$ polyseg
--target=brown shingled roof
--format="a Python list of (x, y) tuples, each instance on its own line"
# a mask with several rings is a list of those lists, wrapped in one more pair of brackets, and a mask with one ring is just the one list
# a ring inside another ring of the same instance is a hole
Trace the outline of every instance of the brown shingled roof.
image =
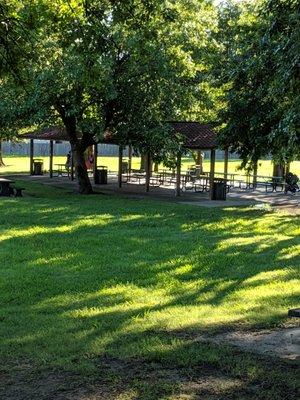
[[(45, 128), (41, 130), (36, 131), (21, 135), (20, 134), (20, 138), (25, 139), (47, 140), (60, 141), (69, 141), (69, 140), (68, 136), (64, 127), (56, 126), (52, 126), (54, 127)], [(104, 134), (104, 138), (98, 143), (115, 144), (117, 144), (109, 134)]]
[(45, 128), (41, 130), (36, 131), (21, 135), (19, 136), (22, 138), (27, 139), (48, 140), (67, 141), (69, 140), (65, 130), (63, 127), (53, 126), (54, 127)]
[(217, 147), (216, 139), (216, 135), (209, 125), (203, 124), (196, 122), (179, 121), (179, 122), (173, 121), (175, 122), (169, 122), (173, 129), (175, 133), (181, 134), (184, 138), (184, 147), (189, 149), (193, 149), (204, 150), (213, 149)]
[[(169, 123), (174, 130), (174, 134), (178, 133), (182, 135), (184, 142), (184, 147), (190, 149), (206, 150), (216, 148), (216, 135), (209, 125), (203, 124), (197, 122), (177, 121), (170, 121)], [(22, 135), (19, 137), (26, 139), (48, 140), (61, 141), (69, 141), (64, 127), (55, 126)], [(104, 135), (104, 138), (98, 143), (117, 144), (115, 140), (109, 135)]]

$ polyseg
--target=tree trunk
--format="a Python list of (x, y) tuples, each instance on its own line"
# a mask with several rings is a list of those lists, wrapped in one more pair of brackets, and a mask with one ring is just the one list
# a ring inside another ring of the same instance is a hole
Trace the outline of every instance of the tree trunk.
[(89, 194), (93, 193), (93, 189), (89, 178), (86, 166), (84, 154), (84, 149), (79, 145), (72, 145), (72, 151), (77, 179), (78, 179), (79, 191), (80, 194)]
[(5, 164), (2, 157), (2, 142), (0, 139), (0, 167), (4, 167), (5, 165)]
[(290, 171), (290, 162), (287, 162), (285, 166), (285, 178), (286, 176)]
[(140, 168), (142, 170), (146, 170), (146, 155), (144, 154), (141, 155)]
[(203, 158), (202, 153), (201, 151), (197, 151), (196, 164), (198, 167), (199, 165), (200, 170), (201, 175), (203, 172)]
[(256, 161), (258, 160), (254, 161), (253, 166), (253, 188), (256, 188), (257, 186), (257, 181), (258, 165), (258, 161)]
[(78, 182), (78, 188), (80, 194), (89, 194), (93, 193), (93, 190), (88, 174), (85, 161), (84, 152), (89, 145), (91, 144), (83, 134), (81, 140), (77, 134), (77, 127), (76, 118), (71, 115), (67, 115), (65, 107), (59, 103), (56, 103), (56, 108), (60, 115), (65, 126), (68, 137), (71, 145), (72, 153), (72, 157)]
[(276, 177), (283, 177), (284, 175), (284, 165), (280, 164), (276, 164), (276, 162), (273, 167), (273, 176)]

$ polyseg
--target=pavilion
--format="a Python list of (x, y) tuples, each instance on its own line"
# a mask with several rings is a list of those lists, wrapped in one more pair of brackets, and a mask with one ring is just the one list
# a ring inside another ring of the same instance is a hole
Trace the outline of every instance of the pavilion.
[[(210, 172), (209, 179), (211, 188), (215, 175), (215, 158), (217, 146), (217, 138), (215, 133), (209, 125), (197, 122), (181, 121), (173, 121), (169, 123), (174, 134), (174, 141), (179, 134), (182, 141), (182, 147), (183, 151), (177, 154), (176, 183), (176, 195), (180, 197), (181, 185), (181, 160), (182, 154), (185, 150), (202, 151), (210, 151)], [(42, 130), (20, 135), (21, 139), (30, 139), (30, 174), (33, 174), (34, 148), (34, 140), (44, 140), (49, 141), (50, 146), (49, 151), (50, 155), (49, 170), (50, 178), (53, 178), (53, 164), (54, 142), (69, 141), (64, 127), (55, 126)], [(124, 146), (119, 144), (112, 137), (108, 136), (101, 139), (93, 144), (94, 152), (94, 181), (97, 168), (98, 144), (111, 144), (119, 146), (118, 179), (118, 186), (122, 187), (122, 159)], [(146, 169), (145, 190), (149, 191), (150, 186), (151, 168), (151, 159), (149, 153), (146, 156)], [(224, 150), (224, 179), (227, 180), (228, 170), (228, 150)], [(132, 150), (129, 143), (129, 169), (131, 169)], [(74, 180), (74, 168), (72, 161), (71, 172), (71, 179)], [(210, 196), (212, 196), (212, 192), (210, 189)]]

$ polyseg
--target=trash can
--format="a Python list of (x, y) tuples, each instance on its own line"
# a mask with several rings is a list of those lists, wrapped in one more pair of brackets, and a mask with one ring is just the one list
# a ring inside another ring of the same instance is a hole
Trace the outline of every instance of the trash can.
[(100, 167), (96, 170), (95, 175), (95, 184), (107, 184), (107, 167)]
[(128, 162), (122, 162), (122, 174), (124, 174), (128, 172)]
[(224, 179), (214, 179), (212, 189), (212, 195), (211, 199), (214, 200), (226, 200), (226, 180)]
[(43, 160), (41, 159), (34, 159), (33, 162), (33, 175), (43, 175)]

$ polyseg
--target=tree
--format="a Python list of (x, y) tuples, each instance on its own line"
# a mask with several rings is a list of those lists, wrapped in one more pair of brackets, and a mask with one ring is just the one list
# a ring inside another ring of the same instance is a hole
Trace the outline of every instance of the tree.
[[(237, 151), (243, 159), (243, 164), (253, 164), (261, 157), (271, 154), (276, 161), (286, 162), (298, 157), (300, 152), (299, 111), (299, 7), (296, 0), (266, 0), (255, 6), (251, 4), (243, 8), (235, 6), (238, 11), (232, 21), (232, 29), (229, 29), (229, 35), (234, 32), (235, 42), (229, 45), (230, 49), (227, 59), (226, 77), (222, 76), (222, 82), (227, 85), (225, 99), (226, 107), (220, 114), (220, 119), (223, 124), (220, 136), (220, 141), (224, 147), (230, 146), (232, 150)], [(225, 10), (228, 16), (228, 8), (233, 4), (229, 4)]]
[(22, 79), (22, 67), (23, 63), (29, 55), (32, 44), (30, 39), (30, 35), (32, 28), (32, 23), (26, 23), (17, 15), (16, 11), (20, 6), (19, 0), (8, 0), (4, 3), (0, 2), (0, 100), (0, 167), (5, 165), (2, 158), (2, 141), (6, 139), (14, 139), (17, 135), (19, 126), (17, 124), (18, 116), (22, 115), (22, 100), (23, 102), (22, 93), (26, 83)]
[[(121, 145), (128, 143), (141, 152), (151, 152), (155, 158), (166, 158), (175, 145), (167, 126), (162, 122), (186, 115), (196, 104), (195, 92), (199, 92), (200, 58), (204, 64), (203, 57), (208, 38), (206, 28), (214, 22), (203, 23), (203, 15), (208, 16), (212, 9), (207, 3), (194, 0), (183, 0), (176, 2), (152, 0), (146, 1), (130, 0), (126, 1), (92, 0), (82, 1), (38, 0), (30, 2), (20, 1), (17, 11), (18, 18), (26, 25), (34, 22), (34, 33), (30, 36), (34, 47), (28, 60), (23, 63), (21, 81), (26, 83), (24, 89), (19, 85), (16, 89), (22, 91), (22, 104), (15, 119), (21, 125), (38, 126), (63, 123), (71, 144), (81, 193), (90, 193), (92, 189), (85, 166), (84, 150), (106, 132), (114, 136)], [(6, 84), (13, 87), (11, 81)]]

